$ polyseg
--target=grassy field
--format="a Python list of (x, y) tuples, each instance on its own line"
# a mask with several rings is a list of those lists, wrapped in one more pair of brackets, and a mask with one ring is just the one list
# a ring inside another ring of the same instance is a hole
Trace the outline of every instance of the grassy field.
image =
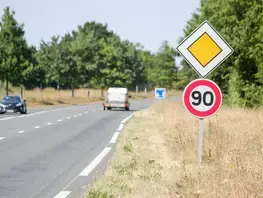
[(204, 151), (203, 162), (199, 167), (197, 163), (198, 120), (187, 113), (180, 102), (174, 102), (165, 101), (155, 104), (147, 110), (135, 113), (133, 118), (129, 121), (119, 139), (117, 145), (115, 153), (104, 175), (97, 178), (95, 183), (91, 189), (89, 189), (85, 197), (90, 198), (125, 197), (169, 197), (173, 198), (178, 197), (252, 197), (263, 197), (263, 109), (254, 110), (237, 108), (233, 109), (222, 107), (218, 114), (209, 119), (205, 119), (204, 146)]
[[(103, 101), (104, 97), (101, 96), (101, 90), (97, 90), (93, 89), (90, 90), (90, 97), (88, 97), (88, 89), (76, 89), (75, 92), (75, 97), (72, 97), (72, 93), (71, 90), (60, 90), (59, 93), (59, 98), (57, 101), (57, 91), (51, 88), (47, 88), (43, 90), (42, 95), (42, 102), (41, 99), (41, 94), (40, 89), (29, 90), (25, 90), (24, 93), (24, 99), (26, 99), (29, 107), (42, 107), (52, 105), (60, 105), (81, 104), (85, 104), (93, 102)], [(131, 92), (129, 93), (133, 96), (131, 100), (138, 99), (153, 98), (154, 96), (154, 92), (150, 91), (146, 93), (142, 92), (135, 93), (137, 92)], [(21, 95), (20, 90), (16, 88), (11, 88), (10, 91), (9, 95)], [(3, 97), (5, 94), (4, 88), (0, 88), (0, 97)], [(176, 94), (174, 93), (178, 93), (174, 91), (169, 91), (168, 94), (171, 95)]]

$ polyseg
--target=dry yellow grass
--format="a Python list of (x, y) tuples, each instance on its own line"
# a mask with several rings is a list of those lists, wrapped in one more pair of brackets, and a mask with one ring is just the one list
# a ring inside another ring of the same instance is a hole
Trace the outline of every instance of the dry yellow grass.
[[(60, 105), (81, 104), (87, 104), (87, 103), (103, 101), (104, 99), (101, 94), (101, 90), (91, 89), (90, 92), (90, 97), (88, 97), (88, 89), (76, 89), (74, 93), (75, 97), (72, 97), (72, 93), (71, 90), (60, 90), (59, 93), (59, 100), (57, 100), (57, 89), (47, 88), (43, 90), (42, 95), (42, 102), (41, 99), (41, 94), (40, 89), (29, 90), (25, 90), (24, 93), (24, 99), (26, 99), (29, 107), (40, 107), (50, 105)], [(155, 92), (151, 91), (146, 93), (142, 92), (137, 93), (133, 92), (130, 92), (132, 96), (131, 100), (138, 99), (152, 98), (154, 97), (154, 93)], [(11, 88), (10, 94), (8, 95), (19, 95), (21, 94), (19, 89), (15, 88)], [(5, 95), (4, 88), (2, 88), (0, 92), (0, 97), (3, 97)], [(173, 91), (169, 91), (169, 95), (177, 94), (179, 92)]]
[(24, 97), (28, 102), (30, 106), (37, 106), (54, 105), (61, 104), (59, 105), (76, 104), (84, 104), (97, 101), (102, 101), (103, 97), (101, 95), (101, 91), (99, 90), (90, 90), (90, 97), (88, 97), (88, 90), (86, 89), (76, 89), (74, 92), (74, 96), (76, 97), (72, 97), (72, 93), (71, 90), (60, 90), (59, 93), (59, 98), (57, 101), (57, 90), (49, 88), (43, 90), (42, 96), (43, 98), (41, 102), (41, 93), (39, 89), (31, 90), (26, 90), (24, 93)]
[(87, 198), (103, 197), (101, 192), (107, 192), (107, 194), (116, 197), (214, 197), (237, 197), (241, 198), (246, 197), (263, 197), (263, 109), (258, 110), (221, 108), (218, 114), (209, 119), (205, 119), (204, 146), (204, 151), (203, 162), (200, 167), (197, 164), (198, 120), (187, 113), (181, 103), (164, 101), (153, 105), (150, 109), (140, 112), (136, 112), (135, 115), (125, 128), (118, 141), (116, 150), (112, 160), (104, 176), (99, 177), (95, 183), (91, 192), (86, 195)]

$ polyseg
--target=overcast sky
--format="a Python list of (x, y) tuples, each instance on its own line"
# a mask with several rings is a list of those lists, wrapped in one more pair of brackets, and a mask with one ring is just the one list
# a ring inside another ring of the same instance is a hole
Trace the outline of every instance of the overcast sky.
[(0, 0), (0, 14), (2, 17), (4, 6), (10, 6), (16, 13), (15, 17), (20, 23), (24, 23), (26, 32), (26, 38), (29, 44), (33, 44), (38, 46), (41, 40), (48, 41), (52, 35), (63, 35), (77, 28), (78, 25), (82, 25), (87, 21), (95, 20), (95, 21), (108, 24), (109, 29), (114, 31), (123, 39), (127, 39), (133, 42), (140, 42), (145, 48), (155, 52), (163, 41), (167, 40), (175, 47), (179, 37), (183, 35), (183, 29), (186, 22), (196, 10), (199, 5), (199, 0), (111, 0), (26, 0)]

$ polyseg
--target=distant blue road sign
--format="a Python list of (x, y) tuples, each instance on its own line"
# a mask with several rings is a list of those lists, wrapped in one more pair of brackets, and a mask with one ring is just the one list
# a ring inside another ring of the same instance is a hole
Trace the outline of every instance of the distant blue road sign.
[(166, 95), (166, 89), (164, 88), (155, 88), (155, 98), (158, 99), (165, 99)]

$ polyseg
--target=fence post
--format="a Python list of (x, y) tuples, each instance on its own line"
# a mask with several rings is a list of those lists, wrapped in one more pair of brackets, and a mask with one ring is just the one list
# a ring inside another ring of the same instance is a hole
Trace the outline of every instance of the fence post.
[(42, 102), (43, 98), (43, 92), (42, 83), (40, 83), (40, 99)]
[(21, 93), (21, 97), (24, 98), (24, 93), (23, 86), (21, 86), (21, 91), (20, 89)]
[(57, 102), (59, 99), (59, 82), (57, 85)]
[(88, 97), (90, 97), (90, 84), (88, 84)]

